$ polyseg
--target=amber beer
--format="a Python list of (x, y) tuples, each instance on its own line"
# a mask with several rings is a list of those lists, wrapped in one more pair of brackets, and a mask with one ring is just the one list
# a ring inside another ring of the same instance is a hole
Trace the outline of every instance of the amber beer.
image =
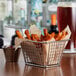
[(71, 38), (71, 39), (68, 44), (66, 48), (67, 49), (73, 49), (71, 47), (73, 43), (75, 49), (76, 47), (76, 3), (65, 2), (61, 2), (58, 4), (57, 13), (58, 26), (60, 33), (68, 24), (72, 33)]

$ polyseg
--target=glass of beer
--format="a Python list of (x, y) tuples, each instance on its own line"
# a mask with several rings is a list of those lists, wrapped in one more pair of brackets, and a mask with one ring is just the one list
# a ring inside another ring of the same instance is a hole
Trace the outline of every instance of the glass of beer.
[(68, 44), (66, 48), (67, 49), (71, 49), (76, 48), (76, 2), (59, 2), (58, 5), (57, 9), (57, 13), (58, 27), (60, 32), (65, 29), (67, 25), (69, 26), (72, 33), (71, 38), (69, 39), (71, 39)]

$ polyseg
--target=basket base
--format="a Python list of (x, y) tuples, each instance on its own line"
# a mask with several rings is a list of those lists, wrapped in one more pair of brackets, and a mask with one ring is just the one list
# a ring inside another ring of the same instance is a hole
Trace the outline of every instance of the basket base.
[(48, 68), (55, 67), (59, 67), (60, 66), (59, 62), (58, 64), (46, 65), (48, 66), (44, 65), (41, 65), (29, 63), (25, 63), (25, 65), (38, 67), (43, 68)]

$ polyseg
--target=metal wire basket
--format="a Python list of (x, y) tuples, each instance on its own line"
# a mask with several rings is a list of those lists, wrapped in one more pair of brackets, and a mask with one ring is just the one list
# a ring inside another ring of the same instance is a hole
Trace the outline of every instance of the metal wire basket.
[(49, 67), (53, 65), (59, 65), (60, 63), (60, 62), (62, 55), (63, 51), (65, 48), (69, 40), (54, 41), (48, 42), (50, 41), (45, 42), (47, 41), (41, 42), (27, 40), (23, 42), (22, 41), (21, 45), (24, 57), (25, 63), (25, 64), (37, 66), (44, 67)]

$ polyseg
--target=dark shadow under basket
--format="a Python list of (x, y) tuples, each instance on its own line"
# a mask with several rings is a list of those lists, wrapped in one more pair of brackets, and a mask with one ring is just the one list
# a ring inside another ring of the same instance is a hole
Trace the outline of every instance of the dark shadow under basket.
[(4, 53), (6, 61), (7, 62), (18, 62), (19, 57), (20, 53), (20, 49), (21, 50), (19, 47), (16, 51), (15, 48), (13, 48), (7, 47), (9, 48), (4, 48)]

